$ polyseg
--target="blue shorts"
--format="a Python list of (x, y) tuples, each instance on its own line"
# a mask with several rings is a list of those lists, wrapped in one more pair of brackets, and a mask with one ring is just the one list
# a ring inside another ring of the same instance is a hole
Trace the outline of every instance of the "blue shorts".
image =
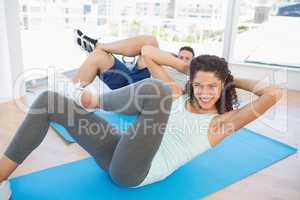
[(136, 65), (132, 70), (129, 70), (126, 65), (115, 57), (114, 56), (114, 61), (115, 61), (114, 65), (109, 69), (103, 73), (98, 72), (98, 76), (102, 81), (108, 85), (110, 89), (117, 89), (128, 85), (139, 81), (150, 77), (151, 75), (148, 69), (149, 68), (138, 69)]

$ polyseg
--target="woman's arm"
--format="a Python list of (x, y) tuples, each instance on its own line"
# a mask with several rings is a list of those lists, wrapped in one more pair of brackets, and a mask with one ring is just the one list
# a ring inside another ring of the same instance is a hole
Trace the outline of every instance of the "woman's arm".
[[(279, 89), (279, 88), (274, 85), (269, 86), (265, 83), (260, 81), (245, 79), (241, 79), (235, 78), (234, 82), (236, 87), (237, 88), (245, 90), (253, 93), (258, 96), (263, 96), (261, 95), (267, 94), (271, 92), (273, 95), (274, 89)], [(275, 90), (277, 91), (279, 90)]]
[(265, 83), (258, 81), (242, 79), (235, 79), (236, 87), (253, 93), (258, 96), (258, 99), (252, 101), (246, 105), (241, 108), (225, 113), (214, 118), (211, 123), (209, 128), (210, 140), (213, 145), (219, 143), (223, 138), (237, 130), (238, 130), (259, 117), (270, 108), (277, 102), (279, 101), (282, 95), (282, 92), (280, 88), (274, 85), (269, 86)]

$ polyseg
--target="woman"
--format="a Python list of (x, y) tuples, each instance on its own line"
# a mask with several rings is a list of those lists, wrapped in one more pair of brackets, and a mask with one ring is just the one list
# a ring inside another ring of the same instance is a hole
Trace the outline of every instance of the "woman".
[[(163, 51), (151, 46), (144, 46), (140, 51), (154, 79), (147, 79), (102, 95), (99, 99), (86, 90), (80, 90), (79, 100), (75, 100), (80, 106), (76, 105), (73, 101), (54, 92), (45, 92), (38, 97), (31, 107), (30, 111), (0, 161), (0, 180), (4, 186), (7, 178), (42, 141), (46, 134), (49, 126), (49, 120), (57, 122), (65, 126), (72, 136), (95, 160), (100, 167), (108, 173), (114, 182), (125, 187), (138, 187), (164, 179), (181, 166), (196, 156), (221, 142), (224, 138), (257, 118), (278, 101), (281, 96), (281, 90), (274, 86), (262, 87), (257, 81), (234, 79), (225, 60), (216, 56), (204, 55), (194, 58), (188, 68), (186, 63)], [(119, 134), (103, 119), (84, 109), (101, 108), (108, 111), (112, 111), (132, 115), (138, 115), (137, 119), (129, 128), (126, 133)], [(181, 90), (170, 76), (166, 73), (161, 65), (167, 65), (185, 73), (189, 70), (190, 79), (187, 84), (185, 92)], [(235, 88), (240, 88), (252, 92), (257, 95), (258, 99), (241, 108), (233, 109), (237, 101)], [(94, 130), (81, 125), (82, 119), (90, 125), (100, 124), (102, 129)], [(70, 119), (74, 120), (72, 124), (68, 123)], [(42, 109), (44, 112), (33, 113)], [(256, 90), (254, 89), (259, 84), (260, 88)]]

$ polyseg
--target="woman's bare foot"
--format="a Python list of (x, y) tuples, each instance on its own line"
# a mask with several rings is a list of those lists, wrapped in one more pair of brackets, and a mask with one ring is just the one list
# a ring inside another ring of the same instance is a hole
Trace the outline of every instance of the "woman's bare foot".
[(13, 171), (17, 168), (18, 164), (14, 162), (5, 156), (4, 156), (0, 158), (0, 199), (3, 200), (7, 200), (10, 198), (11, 194), (10, 184), (9, 181), (5, 180), (13, 173)]
[(5, 156), (4, 156), (0, 158), (0, 182), (1, 182), (7, 179), (13, 172), (18, 166), (18, 164), (14, 162)]

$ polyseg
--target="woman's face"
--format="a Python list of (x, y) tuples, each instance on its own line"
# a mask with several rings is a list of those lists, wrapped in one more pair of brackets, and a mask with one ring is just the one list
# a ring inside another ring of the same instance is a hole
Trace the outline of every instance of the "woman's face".
[(215, 108), (215, 104), (218, 100), (220, 98), (222, 87), (222, 81), (217, 77), (216, 77), (214, 72), (210, 72), (198, 71), (195, 75), (195, 76), (192, 82), (193, 92), (194, 90), (194, 95), (197, 101), (202, 109), (207, 111), (216, 109)]

